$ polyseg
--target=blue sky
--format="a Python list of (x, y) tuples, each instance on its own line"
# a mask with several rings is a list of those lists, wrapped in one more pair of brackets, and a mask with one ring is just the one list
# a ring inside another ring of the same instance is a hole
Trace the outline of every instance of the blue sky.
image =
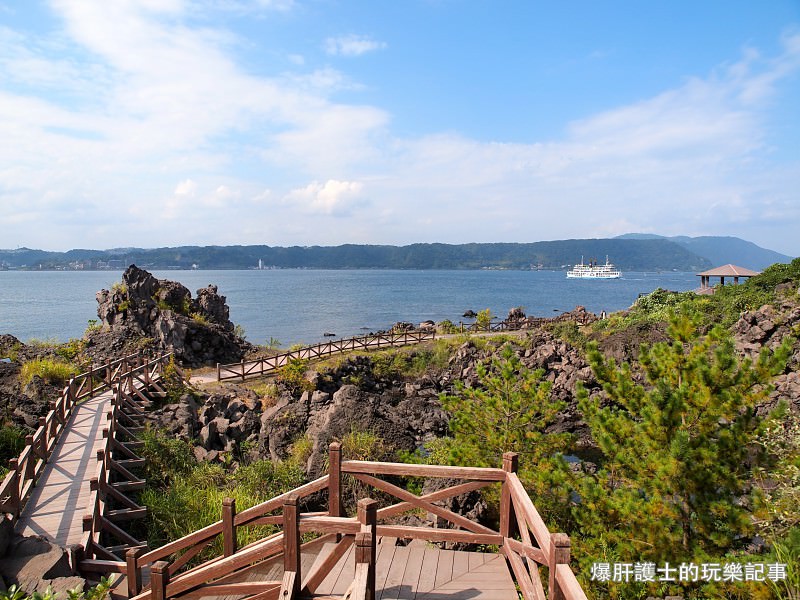
[(515, 241), (614, 236), (631, 231), (670, 235), (735, 235), (791, 255), (800, 255), (800, 4), (797, 0), (743, 1), (564, 2), (451, 0), (363, 1), (307, 0), (0, 0), (0, 246), (54, 249), (226, 244), (310, 245), (314, 244)]

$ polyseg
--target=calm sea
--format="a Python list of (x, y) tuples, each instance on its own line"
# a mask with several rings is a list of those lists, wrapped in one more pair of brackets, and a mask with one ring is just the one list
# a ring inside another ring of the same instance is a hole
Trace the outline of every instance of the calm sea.
[[(194, 293), (200, 288), (213, 283), (227, 299), (233, 322), (243, 326), (248, 340), (261, 345), (272, 337), (286, 346), (296, 343), (320, 341), (326, 331), (344, 337), (387, 328), (397, 321), (451, 320), (457, 324), (465, 311), (490, 308), (493, 314), (504, 318), (511, 307), (524, 306), (528, 315), (549, 316), (582, 305), (592, 312), (611, 312), (629, 307), (641, 293), (647, 293), (659, 287), (681, 291), (692, 289), (698, 285), (694, 273), (625, 273), (621, 280), (567, 280), (564, 272), (544, 271), (512, 271), (266, 270), (261, 271), (155, 271), (154, 276), (180, 281)], [(82, 335), (90, 319), (96, 319), (95, 293), (121, 279), (120, 271), (78, 272), (30, 272), (0, 271), (0, 333), (9, 333), (24, 341), (32, 338), (65, 340)]]

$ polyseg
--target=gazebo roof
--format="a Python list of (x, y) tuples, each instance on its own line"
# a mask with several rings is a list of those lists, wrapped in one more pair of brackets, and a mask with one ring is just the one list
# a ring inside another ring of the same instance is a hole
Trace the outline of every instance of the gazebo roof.
[(697, 276), (724, 277), (752, 277), (760, 274), (760, 272), (753, 271), (748, 269), (731, 264), (728, 264), (723, 266), (717, 267), (697, 274)]

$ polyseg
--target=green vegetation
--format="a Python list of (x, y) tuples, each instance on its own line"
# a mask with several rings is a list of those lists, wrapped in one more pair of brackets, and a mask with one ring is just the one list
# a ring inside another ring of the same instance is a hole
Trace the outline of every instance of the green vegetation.
[(120, 294), (118, 295), (126, 296), (128, 292), (127, 286), (124, 282), (120, 281), (121, 282), (114, 282), (111, 287), (111, 292)]
[(551, 383), (543, 380), (544, 370), (531, 371), (525, 367), (511, 345), (505, 344), (489, 365), (478, 365), (477, 370), (480, 385), (474, 388), (466, 387), (458, 381), (455, 395), (442, 396), (442, 405), (453, 415), (449, 426), (454, 439), (451, 451), (453, 460), (458, 464), (481, 466), (500, 466), (503, 452), (510, 451), (519, 453), (521, 462), (535, 464), (565, 449), (571, 437), (566, 434), (549, 434), (542, 433), (565, 406), (565, 402), (553, 401), (550, 396)]
[(314, 384), (305, 377), (308, 361), (306, 360), (295, 358), (288, 361), (287, 364), (281, 367), (277, 370), (276, 379), (294, 392), (311, 391), (314, 389)]
[(487, 309), (480, 310), (477, 315), (475, 324), (479, 330), (486, 330), (490, 327), (493, 316), (489, 308), (485, 308)]
[(573, 321), (559, 321), (551, 324), (546, 327), (554, 336), (568, 343), (574, 347), (585, 351), (589, 340), (587, 336), (577, 324)]
[(15, 342), (10, 345), (4, 347), (0, 347), (0, 358), (7, 358), (13, 362), (17, 362), (19, 358), (19, 352), (22, 348), (22, 344), (19, 342)]
[(417, 377), (432, 369), (439, 370), (447, 366), (452, 344), (445, 340), (437, 340), (432, 344), (425, 346), (408, 347), (386, 350), (370, 354), (372, 362), (372, 369), (375, 376), (379, 378), (396, 378)]
[(7, 589), (0, 590), (0, 600), (103, 600), (109, 596), (114, 579), (114, 575), (107, 577), (103, 577), (98, 585), (91, 587), (88, 591), (84, 591), (82, 587), (78, 587), (72, 590), (68, 590), (66, 598), (59, 598), (49, 586), (44, 593), (38, 592), (28, 593), (20, 589), (16, 585), (12, 585)]
[(670, 314), (675, 313), (687, 315), (697, 319), (702, 328), (708, 329), (714, 325), (730, 327), (737, 321), (743, 311), (757, 309), (766, 304), (776, 304), (780, 298), (775, 289), (779, 284), (788, 284), (787, 294), (796, 294), (800, 281), (800, 257), (787, 264), (776, 264), (765, 269), (763, 273), (746, 281), (739, 285), (718, 286), (714, 294), (699, 296), (691, 292), (671, 292), (660, 288), (640, 298), (630, 310), (610, 315), (608, 319), (596, 322), (592, 328), (595, 332), (608, 333), (638, 326), (650, 326), (667, 321)]
[[(126, 252), (126, 263), (150, 264), (152, 269), (163, 269), (173, 265), (189, 269), (194, 262), (208, 269), (246, 269), (258, 264), (259, 258), (266, 264), (281, 268), (360, 269), (480, 269), (488, 267), (514, 269), (530, 269), (532, 264), (541, 264), (546, 268), (560, 269), (562, 265), (574, 263), (582, 254), (589, 256), (611, 256), (619, 267), (628, 271), (672, 269), (693, 271), (714, 266), (706, 259), (669, 239), (613, 239), (564, 240), (529, 243), (414, 244), (403, 246), (375, 245), (345, 245), (333, 247), (220, 246), (143, 249), (131, 249)], [(33, 250), (7, 252), (0, 249), (0, 260), (13, 266), (38, 265), (49, 268), (76, 260), (88, 259), (93, 261), (120, 258), (106, 253), (72, 251), (69, 255)]]
[(459, 328), (448, 319), (445, 319), (437, 324), (437, 328), (439, 333), (447, 335), (450, 334), (455, 334), (459, 332)]
[(9, 460), (18, 457), (24, 448), (26, 432), (19, 428), (13, 425), (5, 425), (0, 428), (0, 478), (5, 477), (8, 471), (7, 465)]
[(757, 485), (762, 491), (757, 505), (755, 526), (759, 534), (768, 539), (778, 539), (788, 535), (793, 530), (800, 532), (800, 513), (797, 509), (800, 504), (800, 415), (790, 412), (779, 423), (775, 423), (765, 429), (758, 442), (773, 460), (771, 465), (759, 467), (756, 474)]
[[(596, 473), (583, 477), (577, 490), (581, 501), (575, 505), (581, 572), (587, 584), (591, 563), (608, 554), (622, 561), (701, 561), (737, 550), (737, 544), (753, 532), (751, 513), (756, 493), (747, 483), (752, 473), (751, 466), (766, 460), (764, 453), (755, 452), (755, 443), (773, 420), (758, 418), (754, 407), (768, 397), (770, 379), (784, 368), (791, 352), (789, 339), (773, 353), (764, 351), (757, 362), (737, 358), (731, 337), (719, 326), (702, 335), (697, 332), (697, 321), (684, 316), (671, 318), (668, 330), (671, 342), (640, 347), (639, 359), (645, 382), (641, 383), (627, 363), (619, 366), (591, 346), (588, 359), (608, 401), (597, 401), (580, 385), (578, 393), (580, 408), (604, 457)], [(627, 597), (634, 589), (611, 585), (611, 597)], [(710, 587), (700, 594), (717, 593)]]
[[(233, 472), (226, 471), (223, 466), (195, 462), (191, 443), (171, 438), (162, 433), (149, 430), (143, 436), (145, 444), (142, 454), (147, 461), (147, 488), (142, 492), (141, 501), (148, 507), (147, 538), (151, 546), (155, 547), (184, 536), (221, 519), (222, 499), (229, 497), (236, 500), (237, 511), (244, 510), (305, 483), (303, 467), (295, 459), (280, 462), (260, 461), (242, 465)], [(272, 532), (272, 526), (238, 528), (238, 543), (243, 546)], [(204, 556), (221, 553), (221, 539), (217, 543)]]
[(55, 349), (56, 354), (66, 360), (71, 362), (77, 360), (85, 349), (87, 344), (84, 340), (72, 338), (66, 343), (58, 345)]
[(572, 443), (572, 435), (563, 433), (545, 433), (566, 404), (551, 398), (551, 383), (543, 379), (544, 370), (532, 371), (524, 366), (511, 343), (505, 342), (489, 363), (477, 366), (479, 384), (473, 388), (457, 383), (456, 394), (441, 396), (442, 404), (452, 415), (450, 422), (451, 437), (428, 446), (429, 458), (445, 464), (500, 467), (503, 452), (517, 452), (520, 456), (520, 478), (547, 520), (559, 529), (569, 518), (569, 470), (563, 456)]
[(6, 464), (9, 460), (18, 456), (25, 446), (25, 439), (26, 433), (21, 429), (13, 425), (5, 425), (0, 428), (0, 462)]
[(210, 325), (210, 322), (206, 315), (199, 312), (191, 312), (189, 316), (198, 324), (206, 326)]
[(171, 303), (165, 299), (161, 298), (156, 295), (154, 298), (157, 307), (162, 311), (172, 311), (185, 316), (191, 316), (192, 310), (191, 302), (190, 298), (185, 296), (181, 298), (180, 302)]
[(65, 384), (71, 378), (79, 374), (79, 369), (75, 366), (59, 360), (48, 358), (39, 358), (25, 362), (22, 366), (20, 374), (20, 384), (26, 385), (36, 376), (40, 377), (46, 382), (52, 384)]

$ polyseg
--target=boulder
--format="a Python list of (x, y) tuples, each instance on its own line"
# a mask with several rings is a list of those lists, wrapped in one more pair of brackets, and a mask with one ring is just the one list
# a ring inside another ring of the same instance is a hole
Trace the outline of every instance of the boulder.
[(0, 574), (7, 584), (14, 585), (30, 594), (36, 592), (44, 593), (50, 588), (59, 597), (67, 597), (67, 591), (77, 588), (83, 589), (87, 582), (72, 571), (65, 550), (42, 536), (25, 537), (15, 536), (8, 545), (5, 558), (0, 559)]

